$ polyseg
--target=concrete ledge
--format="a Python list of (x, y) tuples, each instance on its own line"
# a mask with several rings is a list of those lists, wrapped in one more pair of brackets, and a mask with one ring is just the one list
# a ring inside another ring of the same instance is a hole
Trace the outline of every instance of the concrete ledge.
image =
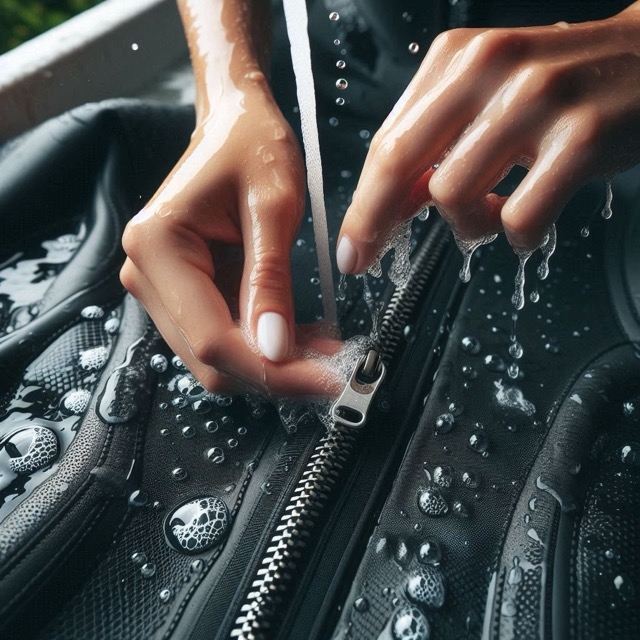
[(187, 48), (175, 0), (106, 0), (100, 4), (0, 57), (0, 142), (5, 140), (51, 117), (83, 103), (107, 98), (132, 96), (149, 86), (165, 69), (187, 57)]

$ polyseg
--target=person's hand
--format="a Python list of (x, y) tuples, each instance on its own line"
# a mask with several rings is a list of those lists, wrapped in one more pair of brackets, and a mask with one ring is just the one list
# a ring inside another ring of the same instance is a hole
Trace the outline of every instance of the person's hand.
[(291, 288), (290, 251), (303, 211), (303, 167), (296, 138), (279, 111), (260, 71), (255, 71), (244, 90), (228, 90), (206, 118), (198, 123), (188, 149), (151, 201), (129, 224), (122, 239), (128, 258), (120, 274), (124, 286), (143, 303), (166, 341), (200, 382), (213, 391), (232, 391), (245, 385), (278, 395), (321, 395), (337, 392), (336, 382), (308, 352), (331, 354), (339, 348), (338, 341), (324, 336), (315, 327), (295, 327)]
[[(504, 230), (512, 246), (522, 249), (535, 249), (574, 192), (593, 176), (609, 176), (638, 162), (640, 158), (640, 2), (607, 21), (512, 29), (458, 29), (439, 35), (407, 90), (374, 138), (352, 201), (344, 220), (337, 249), (338, 267), (345, 273), (361, 273), (372, 263), (392, 229), (427, 205), (434, 204), (459, 235), (473, 240)], [(515, 163), (529, 168), (527, 175), (509, 198), (490, 192)]]

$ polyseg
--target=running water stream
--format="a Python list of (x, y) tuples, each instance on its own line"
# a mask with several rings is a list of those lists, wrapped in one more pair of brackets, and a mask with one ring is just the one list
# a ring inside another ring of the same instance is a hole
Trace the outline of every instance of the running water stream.
[(323, 180), (319, 138), (317, 123), (314, 80), (312, 70), (310, 48), (307, 26), (308, 19), (305, 1), (299, 0), (283, 0), (287, 31), (291, 49), (293, 69), (295, 76), (307, 173), (307, 179), (312, 211), (313, 224), (319, 267), (319, 275), (325, 321), (336, 325), (337, 319), (336, 301), (333, 284)]

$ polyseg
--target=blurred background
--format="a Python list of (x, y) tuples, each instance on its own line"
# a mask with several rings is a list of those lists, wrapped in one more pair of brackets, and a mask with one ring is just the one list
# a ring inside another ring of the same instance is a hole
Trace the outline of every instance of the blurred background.
[(37, 35), (63, 22), (69, 18), (99, 3), (102, 0), (0, 0), (0, 55)]

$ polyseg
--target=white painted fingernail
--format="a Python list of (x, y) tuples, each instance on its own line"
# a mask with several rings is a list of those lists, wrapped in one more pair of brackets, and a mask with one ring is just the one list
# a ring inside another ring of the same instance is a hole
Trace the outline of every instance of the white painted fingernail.
[(261, 353), (268, 359), (274, 362), (278, 362), (284, 359), (288, 352), (288, 328), (285, 319), (281, 314), (274, 312), (265, 312), (259, 316), (257, 327), (257, 335), (258, 347)]
[(355, 248), (348, 237), (349, 236), (342, 236), (337, 248), (336, 255), (337, 265), (340, 272), (345, 274), (352, 273), (356, 266), (358, 256)]

